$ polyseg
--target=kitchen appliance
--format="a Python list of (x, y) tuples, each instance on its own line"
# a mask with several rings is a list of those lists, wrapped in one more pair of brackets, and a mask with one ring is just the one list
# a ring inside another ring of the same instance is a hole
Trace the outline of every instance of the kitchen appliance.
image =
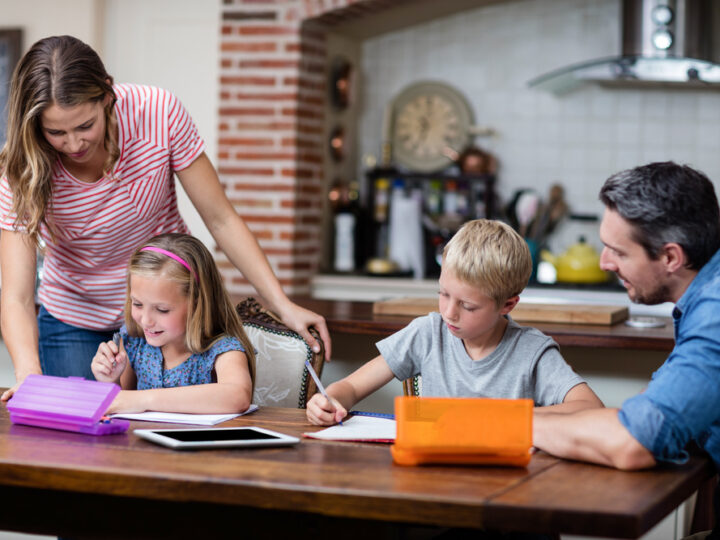
[(529, 82), (529, 86), (560, 94), (576, 88), (583, 83), (596, 83), (608, 86), (669, 86), (718, 87), (720, 83), (720, 38), (720, 3), (716, 0), (621, 0), (621, 54), (588, 61), (561, 68), (535, 78)]
[(558, 282), (571, 283), (603, 283), (608, 281), (610, 275), (600, 268), (600, 256), (596, 249), (587, 243), (585, 238), (581, 236), (577, 243), (573, 244), (561, 255), (555, 256), (546, 250), (541, 251), (541, 258), (551, 263), (555, 268)]

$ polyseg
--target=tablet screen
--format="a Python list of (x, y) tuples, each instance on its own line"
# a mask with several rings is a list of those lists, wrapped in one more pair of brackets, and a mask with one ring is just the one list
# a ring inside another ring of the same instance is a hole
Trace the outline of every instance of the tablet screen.
[(299, 442), (298, 438), (263, 428), (246, 426), (247, 427), (221, 428), (158, 429), (137, 429), (133, 431), (140, 437), (162, 445), (177, 449), (192, 449), (230, 447), (249, 447), (286, 446), (295, 444)]
[(211, 429), (189, 430), (162, 430), (162, 435), (166, 436), (178, 441), (185, 442), (212, 441), (236, 441), (259, 440), (276, 440), (281, 438), (252, 428), (233, 428), (231, 429)]

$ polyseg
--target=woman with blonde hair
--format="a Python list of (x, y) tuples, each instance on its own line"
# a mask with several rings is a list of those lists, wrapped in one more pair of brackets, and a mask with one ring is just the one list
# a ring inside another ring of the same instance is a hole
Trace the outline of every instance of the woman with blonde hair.
[[(288, 300), (254, 236), (229, 202), (192, 119), (175, 96), (163, 89), (132, 84), (115, 84), (94, 49), (72, 36), (53, 36), (36, 42), (19, 62), (12, 77), (8, 109), (7, 141), (0, 154), (0, 267), (2, 275), (2, 333), (14, 364), (17, 384), (1, 397), (6, 401), (29, 373), (92, 377), (90, 361), (101, 342), (105, 342), (122, 323), (126, 263), (136, 246), (152, 236), (169, 232), (189, 232), (177, 207), (174, 173), (221, 249), (288, 326), (300, 333), (313, 348), (320, 349), (307, 328), (315, 325), (326, 344), (330, 341), (324, 319)], [(45, 244), (44, 275), (37, 295), (41, 306), (36, 319), (35, 298), (36, 252)]]

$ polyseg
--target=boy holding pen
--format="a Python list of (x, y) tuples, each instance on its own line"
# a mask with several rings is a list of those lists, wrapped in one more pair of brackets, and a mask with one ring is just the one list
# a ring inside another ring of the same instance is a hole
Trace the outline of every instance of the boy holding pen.
[(479, 219), (465, 224), (445, 247), (439, 285), (439, 310), (414, 320), (404, 329), (376, 344), (380, 354), (351, 374), (326, 388), (327, 397), (316, 393), (307, 404), (307, 419), (314, 424), (331, 425), (341, 421), (355, 404), (393, 379), (403, 380), (422, 375), (422, 392), (423, 396), (452, 397), (528, 398), (551, 412), (563, 413), (604, 406), (593, 391), (564, 361), (554, 340), (533, 328), (520, 326), (509, 317), (530, 277), (533, 263), (526, 242), (512, 228), (498, 221)]

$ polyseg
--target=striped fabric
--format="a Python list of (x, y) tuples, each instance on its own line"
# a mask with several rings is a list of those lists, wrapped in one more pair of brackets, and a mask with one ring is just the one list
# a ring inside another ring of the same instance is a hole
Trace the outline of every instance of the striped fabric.
[[(59, 236), (54, 244), (44, 226), (40, 234), (48, 246), (45, 255), (43, 278), (39, 292), (39, 300), (53, 316), (70, 325), (97, 330), (116, 328), (121, 325), (125, 291), (127, 261), (138, 245), (153, 235), (168, 232), (187, 232), (187, 228), (178, 211), (173, 172), (186, 168), (201, 155), (205, 147), (190, 116), (176, 97), (164, 90), (147, 86), (121, 84), (114, 87), (118, 99), (115, 108), (118, 122), (120, 157), (112, 172), (93, 183), (82, 182), (72, 176), (58, 160), (53, 173), (53, 194), (51, 219), (55, 222)], [(11, 212), (12, 195), (6, 178), (0, 178), (0, 228), (11, 230), (16, 227), (16, 215)]]

